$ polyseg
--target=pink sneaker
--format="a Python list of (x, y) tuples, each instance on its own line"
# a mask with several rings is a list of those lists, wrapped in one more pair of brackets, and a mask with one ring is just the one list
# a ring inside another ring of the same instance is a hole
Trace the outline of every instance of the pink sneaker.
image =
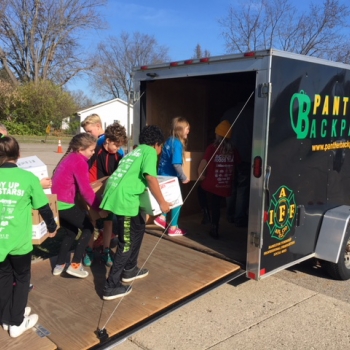
[(162, 228), (162, 229), (166, 229), (167, 225), (166, 221), (161, 218), (161, 216), (159, 216), (154, 220), (154, 224)]
[(178, 228), (172, 229), (169, 228), (167, 233), (168, 233), (169, 236), (183, 236), (187, 234), (187, 231), (181, 229), (177, 227)]

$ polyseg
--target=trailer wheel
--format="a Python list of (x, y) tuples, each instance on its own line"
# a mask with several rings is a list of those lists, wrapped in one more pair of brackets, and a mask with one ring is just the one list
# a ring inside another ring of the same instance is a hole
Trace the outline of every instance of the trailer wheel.
[(326, 262), (326, 269), (329, 275), (333, 278), (339, 280), (346, 280), (350, 279), (350, 232), (349, 228), (348, 228), (343, 244), (341, 251), (342, 252), (340, 257), (338, 263), (336, 263)]

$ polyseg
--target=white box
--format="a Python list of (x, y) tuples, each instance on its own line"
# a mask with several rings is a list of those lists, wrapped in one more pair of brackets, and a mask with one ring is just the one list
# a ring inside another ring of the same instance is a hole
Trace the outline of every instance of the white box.
[[(170, 208), (172, 209), (179, 206), (183, 204), (183, 201), (179, 184), (177, 177), (163, 176), (157, 176), (157, 180), (158, 180), (161, 191), (165, 200), (171, 204)], [(161, 214), (161, 210), (156, 200), (151, 193), (148, 188), (141, 194), (140, 199), (140, 206), (142, 210), (146, 212), (146, 214), (154, 216)]]
[[(31, 172), (35, 175), (41, 180), (48, 177), (48, 173), (47, 166), (36, 156), (28, 156), (30, 157), (19, 158), (17, 161), (17, 165), (18, 167)], [(44, 189), (45, 194), (51, 194), (51, 189)]]

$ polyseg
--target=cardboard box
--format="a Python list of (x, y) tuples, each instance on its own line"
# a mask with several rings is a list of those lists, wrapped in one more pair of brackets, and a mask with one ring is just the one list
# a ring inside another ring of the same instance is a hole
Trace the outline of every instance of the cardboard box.
[[(39, 180), (49, 177), (48, 174), (47, 166), (36, 156), (28, 156), (30, 157), (19, 158), (17, 162), (18, 167), (31, 172), (39, 178)], [(45, 194), (51, 194), (51, 189), (44, 189)]]
[(204, 152), (185, 152), (184, 155), (184, 161), (183, 168), (184, 172), (188, 178), (192, 181), (194, 181), (198, 179), (198, 167), (204, 155)]
[[(171, 209), (183, 204), (183, 201), (179, 184), (177, 177), (163, 176), (159, 176), (157, 177), (159, 184), (160, 188), (165, 200), (173, 205), (170, 206)], [(140, 206), (142, 210), (146, 212), (146, 214), (154, 216), (161, 214), (161, 210), (156, 200), (151, 193), (148, 188), (144, 192), (140, 197)]]
[[(94, 220), (100, 219), (98, 212), (91, 208), (79, 194), (77, 197), (76, 204), (80, 206), (82, 209), (87, 211), (89, 215), (91, 220), (96, 221)], [(107, 176), (96, 181), (91, 183), (92, 188), (99, 198), (102, 198), (105, 186), (109, 177)]]
[[(48, 239), (48, 233), (46, 225), (38, 210), (32, 210), (32, 243), (35, 244), (41, 244), (47, 237)], [(58, 206), (57, 203), (57, 195), (55, 194), (49, 194), (47, 195), (49, 202), (49, 204), (54, 216), (57, 225), (59, 226)]]

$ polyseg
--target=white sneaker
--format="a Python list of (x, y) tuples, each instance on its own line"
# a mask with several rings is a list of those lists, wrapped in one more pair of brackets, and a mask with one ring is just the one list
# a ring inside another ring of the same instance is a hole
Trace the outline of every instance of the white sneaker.
[(67, 270), (66, 269), (66, 273), (79, 278), (84, 278), (88, 277), (89, 273), (83, 269), (83, 265), (80, 263), (71, 263)]
[[(31, 307), (25, 307), (24, 317), (25, 316), (29, 316), (31, 312)], [(4, 330), (7, 331), (8, 331), (9, 327), (9, 325), (8, 324), (4, 324), (2, 325)]]
[(38, 320), (38, 316), (37, 314), (33, 314), (29, 316), (24, 316), (24, 319), (21, 325), (19, 326), (10, 326), (9, 329), (10, 336), (14, 338), (19, 336), (25, 332), (26, 331), (34, 327), (36, 324)]

